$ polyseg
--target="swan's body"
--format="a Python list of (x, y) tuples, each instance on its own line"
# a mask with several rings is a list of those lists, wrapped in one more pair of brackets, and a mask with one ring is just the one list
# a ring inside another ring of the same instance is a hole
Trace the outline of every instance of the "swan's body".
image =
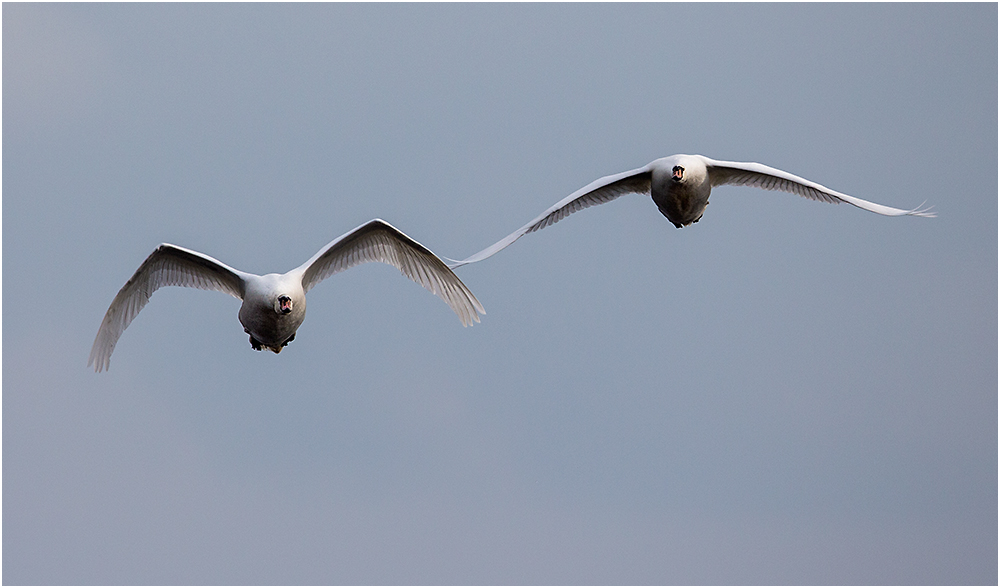
[(674, 155), (656, 160), (640, 168), (600, 178), (563, 199), (524, 226), (493, 245), (461, 261), (450, 260), (452, 269), (488, 258), (508, 246), (527, 233), (536, 231), (555, 223), (576, 211), (613, 200), (625, 194), (634, 193), (650, 195), (662, 214), (678, 228), (698, 222), (704, 213), (712, 188), (721, 185), (742, 185), (793, 193), (807, 198), (834, 203), (846, 202), (863, 209), (887, 216), (900, 216), (907, 215), (933, 217), (934, 213), (924, 209), (903, 210), (878, 204), (840, 193), (800, 177), (759, 163), (719, 161), (699, 155)]
[(108, 309), (94, 342), (88, 363), (99, 372), (109, 367), (111, 355), (120, 336), (158, 288), (165, 286), (183, 286), (225, 292), (243, 301), (238, 316), (255, 350), (269, 349), (277, 353), (292, 340), (306, 315), (306, 293), (323, 279), (361, 263), (377, 261), (393, 265), (405, 275), (444, 300), (467, 326), (479, 321), (478, 313), (486, 314), (481, 304), (459, 278), (432, 252), (384, 221), (374, 219), (332, 241), (301, 266), (284, 274), (255, 275), (234, 269), (204, 254), (169, 244), (162, 244), (146, 259), (119, 292)]

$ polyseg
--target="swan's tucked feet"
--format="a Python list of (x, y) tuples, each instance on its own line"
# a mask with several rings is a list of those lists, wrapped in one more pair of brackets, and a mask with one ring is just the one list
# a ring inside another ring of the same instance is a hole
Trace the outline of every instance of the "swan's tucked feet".
[(272, 351), (277, 354), (295, 338), (295, 333), (279, 346), (277, 347), (267, 347)]
[(251, 335), (250, 334), (249, 341), (253, 349), (257, 351), (261, 351), (262, 349), (262, 344), (258, 341)]

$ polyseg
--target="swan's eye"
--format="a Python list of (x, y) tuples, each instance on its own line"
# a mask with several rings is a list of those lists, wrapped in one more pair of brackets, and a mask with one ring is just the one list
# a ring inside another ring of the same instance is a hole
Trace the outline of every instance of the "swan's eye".
[(672, 179), (678, 181), (683, 179), (684, 168), (680, 166), (674, 166), (672, 169)]

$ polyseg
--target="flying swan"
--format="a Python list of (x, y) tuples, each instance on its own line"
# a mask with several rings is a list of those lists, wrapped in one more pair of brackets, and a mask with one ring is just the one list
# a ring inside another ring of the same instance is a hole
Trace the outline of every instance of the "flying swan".
[(121, 289), (110, 305), (95, 339), (88, 362), (99, 372), (109, 367), (110, 357), (120, 336), (158, 288), (165, 286), (181, 286), (224, 292), (242, 300), (239, 318), (254, 350), (266, 348), (277, 353), (293, 339), (306, 314), (306, 292), (328, 277), (362, 263), (379, 261), (394, 266), (406, 276), (446, 302), (466, 327), (479, 321), (478, 313), (485, 314), (483, 307), (466, 285), (432, 252), (383, 220), (374, 219), (346, 233), (328, 244), (302, 265), (284, 274), (254, 275), (234, 269), (206, 255), (170, 244), (161, 244), (142, 264)]
[(687, 155), (679, 154), (655, 160), (640, 168), (600, 178), (563, 199), (524, 226), (493, 245), (461, 261), (449, 260), (449, 267), (453, 269), (488, 258), (510, 245), (525, 234), (547, 227), (575, 212), (592, 206), (609, 202), (623, 195), (633, 193), (650, 195), (662, 214), (678, 228), (698, 222), (704, 213), (712, 187), (723, 185), (751, 186), (769, 190), (778, 190), (829, 203), (845, 202), (880, 215), (935, 217), (935, 213), (923, 208), (904, 210), (881, 205), (844, 194), (787, 172), (758, 163), (714, 160), (700, 155)]

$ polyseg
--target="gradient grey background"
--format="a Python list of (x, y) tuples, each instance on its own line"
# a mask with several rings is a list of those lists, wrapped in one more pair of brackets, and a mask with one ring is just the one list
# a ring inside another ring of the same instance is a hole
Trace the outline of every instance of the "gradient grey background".
[[(8, 584), (583, 583), (993, 584), (997, 583), (997, 5), (3, 5), (3, 582)], [(749, 188), (717, 188), (702, 223), (676, 231), (646, 197), (632, 196), (580, 213), (458, 273), (488, 309), (482, 324), (466, 330), (444, 304), (387, 266), (370, 264), (336, 276), (309, 293), (309, 317), (281, 356), (252, 351), (237, 319), (238, 302), (222, 293), (161, 289), (120, 340), (108, 373), (94, 374), (85, 362), (107, 304), (145, 257), (164, 240), (195, 249), (249, 272), (286, 272), (336, 236), (378, 215), (444, 256), (463, 257), (485, 247), (591, 180), (676, 153), (763, 162), (856, 196), (900, 208), (933, 203), (939, 219), (893, 218)]]

